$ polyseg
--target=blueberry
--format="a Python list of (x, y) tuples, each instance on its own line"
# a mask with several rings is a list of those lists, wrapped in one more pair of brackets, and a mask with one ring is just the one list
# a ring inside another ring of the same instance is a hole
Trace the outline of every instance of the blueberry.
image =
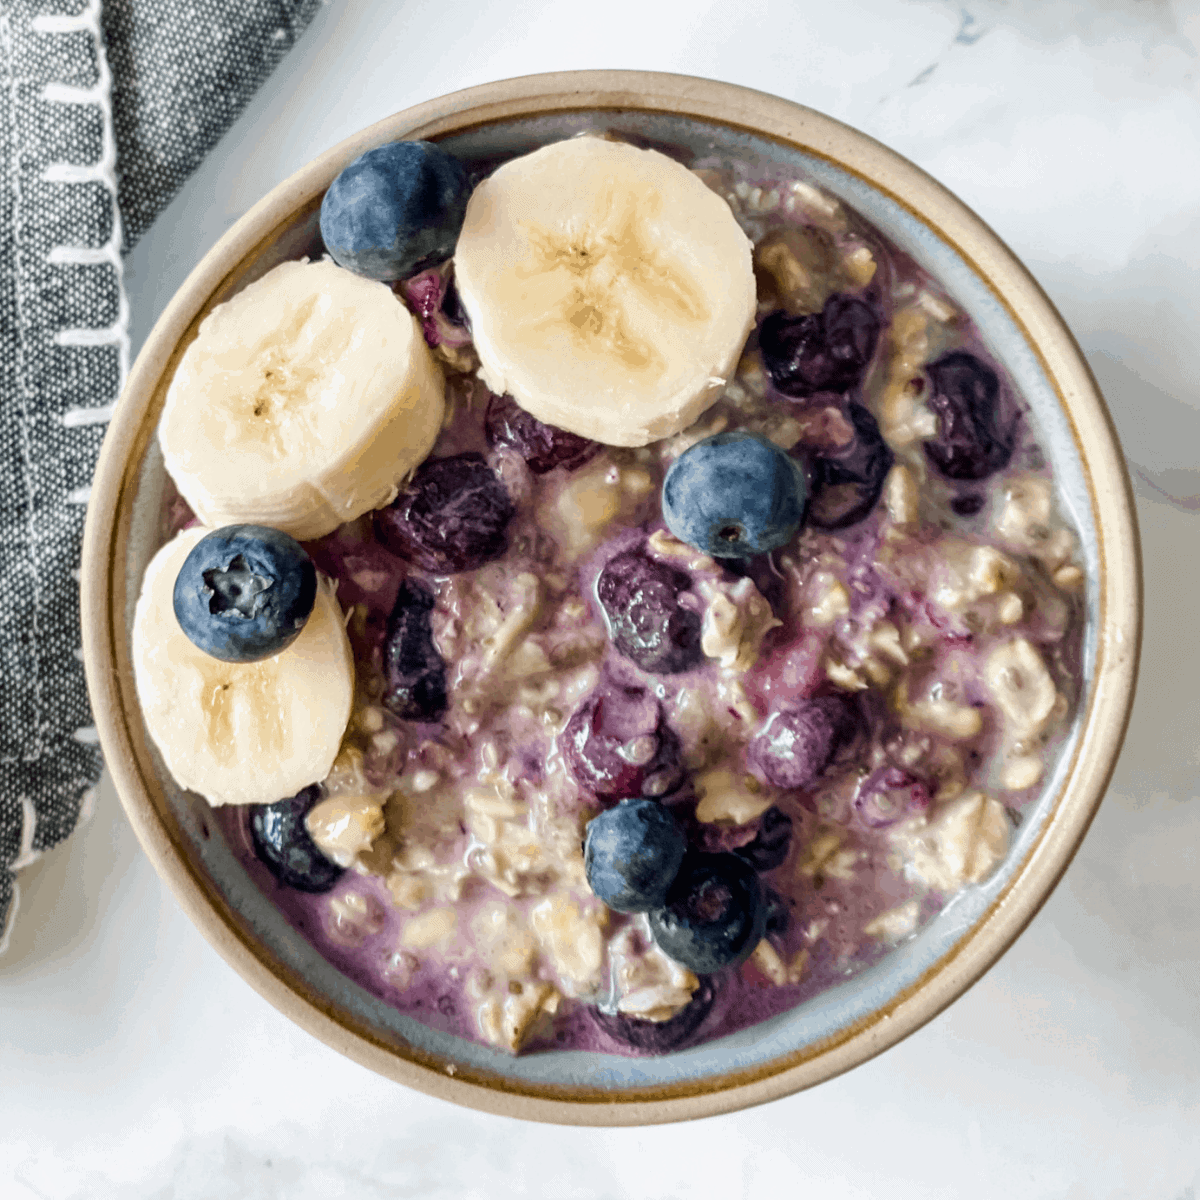
[(672, 674), (693, 669), (703, 661), (700, 613), (679, 606), (679, 595), (691, 588), (691, 579), (687, 574), (665, 563), (650, 558), (638, 548), (617, 554), (605, 566), (597, 578), (596, 595), (605, 616), (610, 637), (617, 650), (643, 670), (654, 674)]
[(870, 828), (886, 827), (908, 816), (925, 810), (931, 802), (931, 794), (927, 784), (902, 768), (893, 766), (883, 768), (871, 774), (859, 785), (852, 805), (860, 820)]
[(773, 870), (785, 861), (789, 850), (792, 834), (792, 819), (775, 805), (765, 811), (759, 819), (759, 828), (752, 841), (735, 852), (756, 870), (762, 872)]
[(330, 891), (345, 869), (326, 858), (312, 841), (305, 824), (305, 816), (321, 796), (320, 785), (313, 784), (294, 796), (271, 804), (251, 807), (250, 826), (254, 848), (258, 857), (282, 884), (302, 892), (319, 893)]
[(320, 230), (326, 249), (338, 264), (373, 280), (394, 281), (413, 274), (425, 266), (450, 257), (461, 229), (471, 189), (466, 168), (457, 158), (428, 141), (395, 142), (369, 151), (347, 166), (331, 184), (320, 206)]
[(377, 538), (393, 552), (427, 570), (442, 574), (472, 570), (502, 556), (507, 548), (507, 527), (516, 510), (506, 488), (479, 453), (470, 452), (448, 457), (426, 460), (394, 502), (374, 515)]
[(649, 799), (626, 799), (592, 819), (587, 827), (584, 849), (585, 872), (592, 892), (610, 908), (620, 912), (645, 912), (664, 905), (669, 888), (681, 866), (687, 846), (686, 837), (669, 810), (657, 801)]
[(601, 800), (614, 801), (634, 797), (664, 795), (678, 787), (683, 777), (678, 736), (667, 726), (659, 701), (646, 689), (605, 684), (590, 696), (572, 715), (559, 739), (563, 754), (577, 781)]
[(702, 977), (688, 1004), (664, 1021), (654, 1021), (633, 1017), (619, 1013), (607, 1013), (595, 1007), (589, 1009), (592, 1018), (598, 1027), (610, 1037), (632, 1049), (650, 1054), (659, 1054), (682, 1048), (694, 1041), (701, 1027), (712, 1010), (717, 991), (714, 981), (706, 977)]
[(972, 354), (959, 350), (948, 354), (927, 368), (931, 394), (926, 402), (937, 418), (938, 435), (924, 442), (925, 453), (932, 465), (945, 477), (957, 480), (980, 480), (1007, 466), (1014, 449), (1012, 432), (1002, 433), (999, 428), (998, 409), (1000, 386), (996, 371)]
[(880, 320), (874, 308), (863, 300), (836, 292), (828, 298), (821, 313), (793, 317), (782, 311), (774, 312), (764, 319), (759, 331), (759, 346), (765, 368), (777, 390), (790, 397), (805, 398), (821, 391), (847, 391), (859, 382), (874, 353), (880, 329)]
[(427, 588), (406, 579), (400, 586), (395, 604), (389, 619), (383, 647), (383, 663), (386, 686), (381, 701), (387, 709), (402, 719), (429, 722), (439, 720), (447, 709), (447, 688), (445, 664), (433, 640), (430, 617), (434, 606), (434, 596)]
[(708, 974), (740, 963), (750, 955), (765, 932), (766, 912), (762, 887), (756, 871), (738, 855), (730, 854), (696, 854), (685, 862), (670, 891), (665, 906), (650, 913), (648, 920), (653, 940), (665, 954), (697, 974)]
[[(447, 265), (423, 271), (399, 283), (395, 287), (421, 322), (426, 343), (432, 347), (443, 345), (454, 348), (467, 345), (471, 339)], [(452, 299), (453, 309), (449, 306)]]
[(510, 448), (521, 456), (534, 474), (541, 475), (559, 467), (572, 471), (592, 458), (601, 449), (598, 443), (542, 422), (520, 407), (512, 397), (507, 395), (492, 395), (485, 415), (485, 428), (489, 445), (495, 448)]
[(812, 460), (811, 469), (813, 493), (806, 516), (810, 525), (826, 530), (841, 529), (861, 521), (874, 509), (895, 458), (881, 435), (876, 418), (862, 405), (852, 401), (847, 406), (847, 414), (854, 429), (854, 435), (850, 442), (836, 453), (817, 456)]
[(751, 771), (770, 785), (787, 790), (803, 790), (811, 788), (842, 749), (852, 743), (861, 731), (863, 723), (862, 711), (853, 700), (838, 695), (799, 701), (772, 713), (751, 740), (746, 750), (746, 762)]
[(173, 608), (181, 629), (200, 650), (222, 661), (249, 664), (272, 656), (290, 645), (302, 630), (314, 606), (317, 586), (316, 570), (307, 553), (293, 537), (272, 528), (250, 525), (233, 525), (216, 530), (201, 538), (185, 559), (173, 587)]
[(807, 486), (800, 463), (765, 438), (741, 430), (709, 437), (688, 449), (669, 467), (662, 489), (662, 508), (665, 521), (674, 535), (707, 554), (718, 557), (746, 558), (762, 554), (788, 544), (804, 517)]
[(441, 313), (451, 325), (468, 330), (470, 325), (469, 317), (463, 305), (453, 275), (446, 283), (441, 305)]
[(765, 928), (765, 934), (783, 937), (787, 932), (791, 923), (791, 902), (769, 887), (764, 887), (764, 904), (766, 909)]

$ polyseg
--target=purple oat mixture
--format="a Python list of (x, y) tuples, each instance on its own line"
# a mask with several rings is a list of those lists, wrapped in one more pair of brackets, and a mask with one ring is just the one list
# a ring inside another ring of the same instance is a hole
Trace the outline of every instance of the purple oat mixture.
[[(432, 1027), (513, 1051), (557, 1047), (653, 1054), (740, 1029), (802, 1002), (908, 939), (959, 889), (985, 880), (1005, 857), (1014, 815), (1033, 798), (1077, 696), (1081, 574), (1023, 403), (964, 315), (934, 282), (837, 201), (803, 182), (752, 180), (720, 167), (701, 172), (753, 238), (760, 315), (734, 379), (692, 429), (637, 450), (605, 446), (545, 425), (482, 384), (449, 262), (396, 286), (447, 371), (447, 417), (436, 447), (393, 504), (307, 546), (319, 570), (336, 579), (354, 650), (358, 693), (342, 751), (328, 779), (293, 802), (317, 850), (345, 871), (321, 894), (286, 887), (255, 856), (252, 809), (221, 809), (220, 822), (256, 883), (327, 959), (373, 994)], [(762, 937), (742, 964), (698, 975), (657, 948), (646, 916), (613, 912), (589, 890), (581, 847), (589, 819), (630, 797), (652, 797), (673, 812), (693, 854), (735, 854), (758, 874), (763, 898)], [(759, 434), (803, 464), (809, 491), (805, 523), (787, 546), (756, 558), (715, 560), (671, 535), (659, 500), (666, 468), (697, 441), (735, 429)]]

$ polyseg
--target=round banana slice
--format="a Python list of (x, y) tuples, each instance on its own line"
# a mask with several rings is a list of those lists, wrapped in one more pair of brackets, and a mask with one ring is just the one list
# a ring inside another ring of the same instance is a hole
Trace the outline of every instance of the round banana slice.
[(716, 399), (737, 363), (754, 320), (756, 299), (750, 244), (725, 202), (685, 167), (658, 152), (590, 136), (558, 142), (503, 165), (474, 189), (455, 251), (455, 278), (489, 388), (509, 395), (540, 420), (609, 445), (639, 446), (686, 428)]
[(167, 394), (158, 434), (168, 472), (199, 519), (212, 527), (243, 523), (271, 525), (302, 541), (314, 539), (394, 498), (402, 478), (426, 457), (439, 431), (444, 411), (444, 379), (423, 338), (418, 322), (385, 284), (365, 279), (327, 260), (283, 263), (208, 314), (181, 360)]
[(315, 606), (298, 639), (275, 656), (253, 663), (228, 663), (209, 656), (192, 644), (175, 619), (172, 596), (175, 580), (187, 554), (209, 530), (198, 526), (183, 531), (156, 553), (146, 572), (133, 621), (132, 650), (136, 687), (147, 728), (177, 784), (202, 794), (212, 805), (272, 803), (328, 776), (349, 719), (354, 688), (354, 664), (342, 614), (330, 582), (320, 575)]

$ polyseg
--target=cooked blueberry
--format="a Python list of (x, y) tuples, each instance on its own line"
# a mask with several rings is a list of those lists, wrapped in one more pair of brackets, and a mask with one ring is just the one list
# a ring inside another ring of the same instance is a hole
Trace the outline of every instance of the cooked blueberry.
[(871, 304), (855, 297), (836, 292), (828, 298), (820, 314), (791, 316), (779, 310), (765, 318), (759, 330), (759, 344), (764, 366), (778, 391), (795, 398), (804, 398), (821, 391), (845, 391), (859, 382), (874, 353), (880, 329), (879, 318)]
[(930, 805), (931, 795), (928, 784), (903, 769), (894, 766), (882, 768), (869, 776), (859, 785), (853, 803), (853, 808), (863, 823), (872, 828), (886, 827), (910, 815), (924, 811)]
[(464, 308), (454, 279), (451, 275), (446, 284), (441, 305), (441, 311), (444, 316), (452, 325), (465, 329), (469, 328), (469, 317)]
[(715, 981), (701, 976), (697, 989), (693, 992), (689, 1003), (665, 1021), (653, 1021), (618, 1013), (607, 1013), (595, 1007), (589, 1009), (591, 1016), (599, 1028), (615, 1040), (636, 1050), (651, 1054), (657, 1054), (681, 1048), (693, 1041), (712, 1009), (716, 993)]
[(648, 919), (653, 940), (665, 954), (697, 974), (708, 974), (745, 961), (765, 932), (766, 908), (758, 873), (736, 854), (698, 854), (686, 860), (670, 891), (665, 906), (650, 913)]
[(757, 822), (739, 825), (725, 822), (706, 822), (695, 819), (694, 812), (688, 814), (684, 808), (680, 813), (690, 848), (699, 852), (712, 853), (739, 852), (749, 846), (757, 832)]
[(924, 442), (925, 455), (944, 477), (959, 480), (980, 480), (1005, 467), (1011, 458), (1014, 444), (1011, 432), (1000, 431), (998, 406), (1000, 395), (999, 377), (992, 368), (969, 352), (957, 351), (946, 355), (927, 368), (931, 391), (927, 403), (937, 418), (937, 436)]
[(659, 701), (646, 689), (606, 685), (594, 692), (573, 714), (559, 739), (565, 758), (578, 782), (599, 798), (612, 801), (628, 798), (661, 796), (675, 789), (682, 780), (679, 739), (666, 723)]
[(690, 576), (669, 565), (650, 558), (638, 548), (615, 555), (601, 571), (596, 584), (596, 594), (605, 616), (610, 637), (617, 650), (648, 673), (671, 674), (694, 669), (704, 658), (700, 642), (701, 617), (699, 612), (679, 606), (679, 596), (691, 588)]
[(429, 141), (394, 142), (368, 151), (351, 163), (333, 181), (323, 199), (320, 212), (320, 230), (326, 249), (339, 265), (375, 280), (392, 281), (413, 274), (425, 266), (452, 256), (471, 190), (466, 169), (458, 159)]
[(766, 910), (765, 925), (765, 933), (768, 935), (785, 936), (790, 926), (791, 920), (791, 913), (790, 902), (769, 887), (764, 887), (764, 905)]
[(984, 496), (977, 494), (970, 493), (953, 498), (950, 503), (951, 509), (958, 515), (966, 517), (975, 515), (984, 507), (986, 500)]
[(316, 570), (309, 556), (295, 539), (273, 528), (250, 525), (233, 525), (216, 530), (203, 537), (186, 556), (173, 587), (173, 608), (181, 629), (200, 650), (226, 662), (247, 663), (268, 658), (290, 645), (301, 632), (314, 606), (317, 586)]
[(669, 468), (662, 489), (662, 510), (665, 521), (674, 535), (707, 554), (722, 558), (756, 556), (788, 544), (796, 532), (804, 516), (807, 485), (800, 463), (765, 438), (739, 430), (710, 437), (689, 448)]
[(434, 606), (434, 596), (428, 589), (409, 579), (400, 585), (395, 604), (389, 619), (383, 649), (383, 663), (386, 686), (382, 698), (383, 705), (401, 719), (419, 721), (437, 721), (447, 708), (447, 689), (445, 664), (433, 640), (430, 617)]
[(845, 528), (865, 518), (875, 507), (894, 459), (892, 452), (882, 437), (875, 417), (861, 404), (852, 402), (847, 405), (847, 414), (854, 429), (854, 435), (849, 444), (834, 454), (828, 453), (813, 458), (811, 468), (813, 492), (806, 519), (811, 525), (827, 530)]
[(282, 884), (302, 892), (319, 893), (330, 891), (345, 869), (326, 858), (311, 839), (305, 824), (306, 815), (320, 797), (321, 789), (315, 783), (294, 796), (271, 804), (251, 807), (250, 826), (254, 848), (258, 857)]
[(485, 431), (490, 446), (513, 450), (521, 456), (534, 474), (541, 475), (559, 467), (572, 471), (589, 460), (601, 449), (599, 443), (542, 422), (519, 406), (513, 398), (507, 395), (492, 395), (485, 415)]
[(759, 819), (759, 828), (752, 841), (735, 852), (756, 870), (762, 872), (773, 870), (784, 862), (789, 850), (792, 833), (792, 819), (775, 805), (765, 811)]
[(815, 783), (840, 751), (854, 740), (860, 731), (863, 721), (861, 711), (853, 700), (836, 695), (799, 701), (772, 713), (752, 739), (746, 751), (746, 762), (752, 772), (774, 787), (790, 790), (807, 790)]
[(587, 827), (584, 849), (585, 872), (592, 892), (610, 908), (622, 912), (645, 912), (664, 904), (668, 890), (679, 870), (687, 847), (686, 837), (669, 810), (654, 799), (626, 799), (592, 819)]
[[(470, 335), (466, 328), (448, 264), (421, 272), (395, 285), (422, 324), (423, 333), (427, 344), (434, 347), (441, 345), (460, 347), (469, 344)], [(447, 311), (447, 302), (452, 296), (460, 314), (458, 320)]]
[(472, 452), (424, 461), (410, 482), (391, 505), (375, 512), (375, 530), (380, 541), (397, 554), (430, 571), (441, 574), (472, 570), (502, 556), (507, 548), (507, 527), (515, 511), (507, 490), (479, 453)]

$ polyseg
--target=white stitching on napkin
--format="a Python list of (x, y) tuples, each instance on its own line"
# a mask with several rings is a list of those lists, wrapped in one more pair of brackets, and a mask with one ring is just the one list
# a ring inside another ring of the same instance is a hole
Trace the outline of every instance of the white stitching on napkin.
[[(37, 824), (37, 814), (32, 799), (23, 794), (19, 798), (22, 809), (22, 830), (19, 853), (8, 869), (14, 873), (38, 860), (42, 853), (32, 848)], [(11, 900), (6, 922), (0, 933), (0, 955), (4, 954), (7, 949), (20, 901), (20, 884), (14, 879)]]
[[(98, 105), (103, 122), (100, 159), (89, 167), (64, 162), (50, 165), (42, 175), (47, 182), (64, 184), (99, 183), (107, 190), (111, 205), (111, 233), (103, 247), (59, 246), (48, 252), (47, 262), (113, 269), (118, 297), (117, 320), (107, 329), (61, 329), (54, 336), (55, 343), (66, 346), (116, 345), (118, 353), (118, 392), (104, 404), (70, 409), (61, 418), (68, 429), (108, 422), (128, 374), (130, 353), (129, 314), (122, 256), (123, 230), (117, 201), (116, 142), (110, 99), (112, 80), (101, 32), (99, 0), (89, 0), (86, 9), (74, 16), (39, 14), (30, 22), (34, 32), (60, 35), (87, 32), (93, 40), (98, 74), (95, 87), (84, 89), (51, 82), (42, 91), (42, 99), (49, 103)], [(7, 950), (21, 899), (16, 873), (41, 857), (33, 847), (39, 818), (31, 797), (21, 794), (22, 826), (19, 854), (8, 868), (14, 876), (11, 900), (0, 934), (0, 956)], [(23, 411), (18, 433), (26, 488), (33, 492), (32, 446), (29, 440), (29, 393), (20, 386), (17, 400)], [(15, 271), (17, 330), (19, 363), (26, 359), (28, 322), (22, 271), (18, 260)], [(43, 592), (37, 569), (37, 554), (32, 554), (30, 575), (31, 631), (36, 639)], [(19, 221), (21, 209), (19, 124), (15, 129), (12, 179), (14, 218)], [(35, 723), (39, 740), (44, 710), (40, 679), (35, 671), (33, 686)], [(0, 37), (4, 40), (8, 61), (13, 63), (11, 26), (5, 14), (0, 13)], [(84, 726), (74, 732), (75, 739), (87, 745), (99, 742), (95, 726)], [(91, 787), (81, 798), (80, 820), (94, 810), (96, 789)], [(87, 504), (91, 484), (69, 493), (67, 503)], [(14, 70), (9, 79), (13, 112), (17, 111), (17, 78)], [(37, 529), (29, 528), (30, 546), (36, 542)], [(14, 241), (19, 251), (22, 241), (20, 228)], [(38, 744), (33, 752), (40, 757), (45, 749)], [(31, 493), (30, 513), (37, 511)]]
[[(110, 265), (115, 272), (118, 296), (118, 317), (113, 325), (105, 329), (67, 329), (56, 332), (54, 343), (67, 346), (117, 345), (119, 360), (118, 396), (102, 406), (69, 409), (60, 419), (68, 427), (105, 423), (110, 420), (129, 369), (130, 348), (128, 299), (124, 283), (123, 233), (117, 199), (116, 144), (110, 99), (112, 80), (100, 28), (100, 0), (91, 0), (83, 12), (75, 16), (41, 14), (31, 22), (37, 32), (65, 34), (84, 31), (91, 33), (95, 46), (98, 75), (96, 86), (86, 89), (51, 82), (42, 91), (43, 100), (53, 103), (98, 105), (102, 115), (102, 148), (99, 160), (93, 164), (53, 163), (42, 173), (46, 182), (71, 183), (100, 182), (111, 196), (112, 220), (110, 237), (103, 247), (58, 246), (51, 250), (46, 260), (52, 264)], [(87, 496), (76, 500), (82, 489), (68, 497), (71, 503), (86, 503)]]
[(11, 934), (15, 921), (20, 902), (20, 889), (19, 882), (14, 878), (6, 922), (0, 932), (0, 956), (4, 955), (8, 947)]
[(73, 408), (64, 413), (61, 419), (64, 426), (70, 427), (106, 423), (111, 420), (115, 409), (115, 402), (102, 406)]
[(41, 857), (41, 852), (33, 849), (33, 844), (37, 821), (37, 814), (32, 799), (25, 795), (19, 797), (23, 816), (20, 850), (15, 860), (10, 865), (11, 869), (16, 870), (29, 865)]

